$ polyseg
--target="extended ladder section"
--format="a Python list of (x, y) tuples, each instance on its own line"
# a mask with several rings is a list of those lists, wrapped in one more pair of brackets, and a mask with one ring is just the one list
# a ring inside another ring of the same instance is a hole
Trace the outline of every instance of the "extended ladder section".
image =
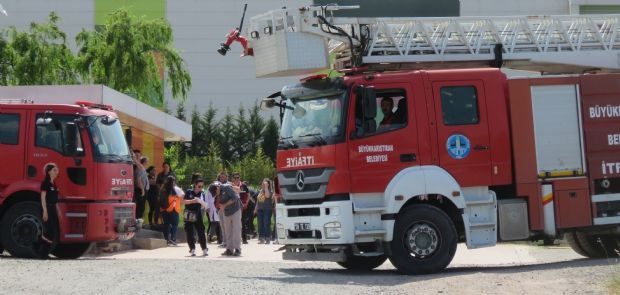
[(419, 18), (376, 18), (330, 17), (331, 11), (350, 7), (326, 6), (297, 9), (283, 9), (271, 11), (252, 18), (249, 30), (250, 38), (257, 64), (257, 76), (279, 76), (310, 73), (333, 65), (337, 69), (355, 66), (367, 66), (371, 68), (447, 68), (481, 66), (491, 66), (556, 73), (580, 73), (584, 71), (620, 71), (620, 15), (546, 16)]

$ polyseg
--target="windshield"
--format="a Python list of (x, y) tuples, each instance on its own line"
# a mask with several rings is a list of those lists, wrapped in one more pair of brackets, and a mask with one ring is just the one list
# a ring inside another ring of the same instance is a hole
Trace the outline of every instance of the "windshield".
[(131, 161), (131, 157), (129, 151), (119, 120), (115, 119), (109, 119), (105, 117), (100, 116), (96, 117), (88, 117), (88, 127), (91, 138), (91, 143), (93, 147), (93, 154), (97, 162), (126, 162)]
[(334, 92), (327, 92), (330, 96), (320, 96), (310, 99), (305, 100), (293, 98), (286, 101), (287, 105), (283, 119), (281, 131), (279, 149), (295, 148), (301, 146), (318, 146), (326, 144), (333, 144), (339, 142), (344, 139), (344, 112), (346, 108), (346, 94), (343, 90), (341, 93), (334, 95)]

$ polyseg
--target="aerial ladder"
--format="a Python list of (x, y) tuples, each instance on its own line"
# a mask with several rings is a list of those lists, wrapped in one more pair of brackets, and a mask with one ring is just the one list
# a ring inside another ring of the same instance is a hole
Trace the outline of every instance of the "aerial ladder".
[(277, 9), (252, 17), (248, 29), (248, 42), (244, 44), (244, 54), (251, 53), (255, 56), (257, 77), (272, 77), (307, 74), (330, 68), (336, 70), (382, 70), (448, 68), (490, 66), (533, 71), (552, 74), (561, 73), (612, 72), (620, 70), (620, 15), (523, 16), (479, 17), (401, 17), (397, 18), (365, 17), (336, 17), (334, 11), (359, 8), (356, 6), (345, 6), (329, 5), (304, 7), (296, 9)]

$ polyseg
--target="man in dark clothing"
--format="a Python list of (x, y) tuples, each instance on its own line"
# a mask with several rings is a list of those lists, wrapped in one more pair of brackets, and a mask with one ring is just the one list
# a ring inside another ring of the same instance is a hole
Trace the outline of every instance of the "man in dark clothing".
[(220, 187), (219, 201), (223, 210), (223, 218), (225, 241), (227, 250), (222, 254), (225, 256), (241, 256), (241, 203), (238, 195), (230, 184), (222, 184)]
[(239, 172), (235, 172), (233, 175), (232, 185), (235, 190), (238, 194), (242, 204), (242, 236), (241, 236), (243, 244), (248, 244), (247, 239), (249, 232), (249, 228), (250, 216), (251, 214), (248, 209), (248, 205), (250, 200), (249, 189), (245, 183), (241, 181)]
[(379, 126), (383, 126), (392, 124), (394, 119), (394, 115), (393, 110), (394, 105), (393, 101), (391, 97), (383, 97), (381, 101), (381, 110), (384, 116)]
[(185, 211), (184, 209), (185, 227), (187, 242), (190, 249), (190, 256), (196, 256), (195, 251), (195, 238), (194, 231), (196, 231), (201, 248), (203, 252), (203, 256), (207, 256), (207, 250), (204, 221), (203, 221), (201, 207), (206, 207), (205, 199), (203, 191), (204, 181), (200, 178), (196, 178), (193, 183), (193, 188), (188, 190), (187, 191), (184, 197)]

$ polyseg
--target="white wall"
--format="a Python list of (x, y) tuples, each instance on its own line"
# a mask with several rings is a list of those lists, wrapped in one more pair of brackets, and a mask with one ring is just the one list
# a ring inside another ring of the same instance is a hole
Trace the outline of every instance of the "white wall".
[[(211, 101), (218, 112), (220, 117), (224, 115), (228, 107), (234, 115), (242, 102), (246, 108), (258, 100), (280, 90), (284, 85), (296, 82), (299, 78), (255, 78), (255, 65), (252, 57), (238, 58), (242, 51), (240, 44), (233, 44), (231, 49), (225, 57), (216, 52), (220, 44), (225, 41), (224, 37), (230, 30), (239, 25), (244, 3), (249, 3), (244, 26), (248, 26), (250, 17), (269, 10), (281, 8), (282, 6), (297, 7), (310, 4), (311, 0), (263, 0), (259, 1), (221, 0), (167, 0), (167, 17), (173, 28), (175, 37), (175, 45), (182, 53), (183, 57), (187, 63), (192, 77), (192, 89), (185, 104), (188, 118), (195, 104), (199, 112), (204, 113)], [(174, 111), (176, 107), (176, 103), (170, 99), (172, 95), (168, 92), (166, 96), (169, 108)]]
[(46, 22), (51, 11), (55, 11), (60, 17), (59, 27), (67, 34), (67, 40), (71, 47), (75, 49), (75, 35), (85, 28), (94, 29), (94, 1), (78, 0), (1, 0), (0, 2), (9, 15), (0, 14), (0, 29), (4, 29), (10, 26), (15, 26), (20, 29), (28, 29), (32, 22)]

